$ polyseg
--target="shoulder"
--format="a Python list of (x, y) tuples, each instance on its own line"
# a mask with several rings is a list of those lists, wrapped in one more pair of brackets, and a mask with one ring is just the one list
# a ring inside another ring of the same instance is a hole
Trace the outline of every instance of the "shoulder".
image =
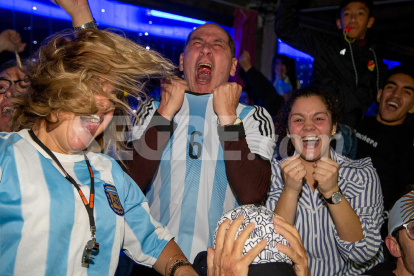
[(351, 171), (358, 175), (363, 176), (367, 174), (368, 173), (375, 173), (376, 175), (376, 171), (373, 166), (371, 158), (369, 157), (364, 158), (356, 160), (350, 159), (337, 153), (335, 153), (335, 159), (334, 161), (338, 163), (339, 167), (339, 172), (343, 174), (347, 174)]
[(0, 133), (0, 155), (3, 156), (8, 150), (9, 149), (13, 148), (14, 149), (19, 149), (22, 151), (26, 151), (30, 149), (33, 149), (33, 146), (27, 141), (26, 140), (29, 134), (27, 129), (24, 129), (19, 132), (5, 133)]
[(258, 129), (261, 135), (266, 136), (270, 136), (274, 131), (274, 126), (273, 121), (271, 116), (266, 109), (260, 106), (255, 105), (253, 106), (247, 105), (243, 103), (239, 103), (237, 108), (237, 112), (239, 117), (243, 122), (246, 128), (247, 127), (251, 126)]
[(160, 101), (155, 99), (151, 97), (150, 97), (138, 107), (136, 113), (139, 119), (139, 123), (134, 117), (133, 125), (139, 125), (137, 124), (143, 125), (145, 121), (151, 117), (155, 112), (157, 109), (159, 105)]

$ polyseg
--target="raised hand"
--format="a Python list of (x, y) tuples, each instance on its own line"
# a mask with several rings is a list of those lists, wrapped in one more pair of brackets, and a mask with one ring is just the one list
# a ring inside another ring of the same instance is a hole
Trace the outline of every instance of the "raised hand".
[(280, 243), (277, 246), (278, 250), (283, 253), (287, 255), (291, 259), (294, 264), (294, 269), (297, 275), (298, 276), (311, 276), (308, 265), (308, 256), (304, 247), (302, 243), (301, 238), (296, 228), (288, 223), (282, 218), (282, 217), (278, 216), (273, 218), (274, 225), (276, 232), (277, 232), (286, 238), (290, 245), (289, 247)]
[(215, 112), (218, 116), (220, 121), (221, 126), (227, 125), (233, 123), (237, 116), (236, 109), (239, 102), (240, 97), (242, 88), (239, 84), (235, 83), (225, 83), (217, 87), (212, 91), (213, 97), (213, 107)]
[(339, 188), (338, 187), (338, 172), (339, 164), (327, 157), (321, 157), (321, 159), (313, 165), (314, 169), (313, 176), (314, 180), (317, 181), (318, 185), (317, 187), (324, 197), (327, 198), (331, 197), (333, 193), (337, 192)]
[(307, 172), (301, 160), (299, 155), (295, 155), (288, 158), (280, 165), (281, 169), (281, 173), (284, 184), (285, 190), (288, 192), (293, 192), (298, 194), (301, 192), (303, 185), (303, 178), (306, 176)]
[(93, 19), (88, 3), (88, 0), (51, 0), (53, 1), (65, 10), (71, 17), (73, 26), (80, 26), (84, 24), (92, 21)]
[(250, 54), (245, 49), (242, 54), (239, 57), (238, 61), (241, 66), (243, 69), (243, 70), (247, 72), (252, 66), (251, 61)]
[(161, 101), (159, 106), (158, 111), (163, 117), (171, 121), (175, 115), (181, 108), (184, 99), (185, 91), (189, 89), (186, 81), (177, 77), (172, 77), (170, 78), (166, 78), (161, 81)]
[(7, 29), (0, 33), (0, 52), (5, 51), (13, 52), (17, 49), (17, 52), (21, 52), (25, 49), (26, 43), (22, 43), (21, 41), (21, 37), (19, 33), (13, 30), (9, 29)]
[(229, 276), (243, 276), (248, 275), (249, 266), (255, 258), (267, 245), (267, 240), (262, 240), (244, 256), (242, 254), (245, 243), (248, 238), (250, 233), (254, 230), (255, 224), (251, 223), (245, 227), (236, 240), (235, 239), (238, 229), (242, 223), (244, 218), (243, 216), (240, 216), (231, 223), (228, 219), (221, 224), (218, 231), (216, 239), (216, 251), (210, 247), (208, 249), (207, 264), (208, 268), (207, 271), (209, 276), (221, 276), (225, 275)]

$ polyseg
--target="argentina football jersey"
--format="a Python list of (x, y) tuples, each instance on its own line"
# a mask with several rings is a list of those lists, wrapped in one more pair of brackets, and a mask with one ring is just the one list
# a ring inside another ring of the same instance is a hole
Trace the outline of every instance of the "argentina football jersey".
[[(213, 94), (199, 94), (186, 91), (181, 109), (173, 119), (176, 124), (176, 128), (164, 149), (157, 171), (153, 178), (151, 185), (147, 188), (146, 195), (150, 206), (151, 214), (162, 223), (166, 225), (180, 247), (189, 260), (193, 261), (198, 252), (206, 250), (207, 246), (211, 246), (214, 230), (218, 221), (223, 213), (240, 205), (239, 201), (232, 190), (227, 179), (223, 149), (219, 139), (218, 129), (219, 123), (218, 118), (213, 109)], [(269, 114), (263, 107), (251, 106), (239, 103), (237, 109), (237, 115), (243, 122), (248, 146), (251, 152), (261, 156), (262, 158), (270, 160), (272, 156), (274, 147), (274, 126)], [(135, 121), (132, 131), (132, 140), (138, 140), (143, 134), (159, 105), (159, 101), (151, 98), (138, 112), (139, 121)]]

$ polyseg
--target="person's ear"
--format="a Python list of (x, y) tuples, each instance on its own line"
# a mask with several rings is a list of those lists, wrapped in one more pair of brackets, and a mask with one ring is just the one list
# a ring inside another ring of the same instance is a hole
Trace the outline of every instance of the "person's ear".
[(336, 21), (337, 28), (341, 30), (342, 28), (341, 20), (339, 17)]
[(290, 133), (287, 127), (286, 130), (287, 135), (286, 136), (290, 138), (291, 136), (290, 137)]
[(414, 112), (414, 102), (413, 105), (408, 111), (408, 113), (413, 114)]
[(397, 258), (401, 257), (401, 250), (399, 245), (395, 237), (389, 236), (388, 235), (385, 239), (385, 242), (387, 247), (389, 251), (393, 256)]
[(238, 60), (236, 58), (232, 58), (232, 63), (230, 73), (231, 76), (235, 76), (237, 66)]
[(367, 28), (371, 28), (375, 21), (375, 18), (373, 17), (369, 17), (368, 23), (367, 24)]
[(380, 103), (381, 97), (383, 90), (384, 89), (379, 89), (377, 93), (377, 102)]
[(335, 123), (332, 128), (332, 136), (336, 134), (337, 128), (337, 123)]
[(184, 64), (183, 66), (184, 60), (184, 53), (182, 53), (180, 54), (179, 63), (179, 70), (182, 71), (184, 70)]

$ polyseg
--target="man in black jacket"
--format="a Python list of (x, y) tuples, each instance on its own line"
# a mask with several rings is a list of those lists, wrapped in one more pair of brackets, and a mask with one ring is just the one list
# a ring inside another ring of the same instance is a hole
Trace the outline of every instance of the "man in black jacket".
[(340, 7), (340, 17), (337, 21), (338, 28), (342, 30), (343, 36), (326, 34), (308, 29), (300, 25), (297, 19), (297, 8), (299, 0), (281, 0), (275, 23), (275, 30), (279, 38), (284, 42), (297, 49), (306, 52), (314, 57), (313, 76), (313, 82), (323, 85), (337, 100), (343, 115), (339, 122), (354, 127), (362, 118), (374, 100), (376, 93), (381, 86), (380, 81), (386, 73), (386, 68), (381, 59), (375, 50), (375, 46), (366, 37), (367, 30), (374, 24), (374, 18), (372, 14), (373, 6), (373, 0), (342, 0)]
[[(377, 98), (379, 105), (379, 111), (376, 117), (366, 117), (356, 126), (355, 133), (358, 139), (356, 159), (371, 157), (373, 164), (377, 171), (379, 176), (384, 196), (384, 210), (387, 214), (392, 207), (392, 203), (396, 201), (406, 185), (414, 183), (414, 148), (413, 144), (414, 132), (407, 124), (407, 116), (414, 113), (414, 67), (404, 64), (401, 66), (395, 67), (390, 70), (384, 86), (378, 91)], [(383, 233), (384, 238), (387, 233)], [(389, 216), (386, 214), (385, 219)]]

